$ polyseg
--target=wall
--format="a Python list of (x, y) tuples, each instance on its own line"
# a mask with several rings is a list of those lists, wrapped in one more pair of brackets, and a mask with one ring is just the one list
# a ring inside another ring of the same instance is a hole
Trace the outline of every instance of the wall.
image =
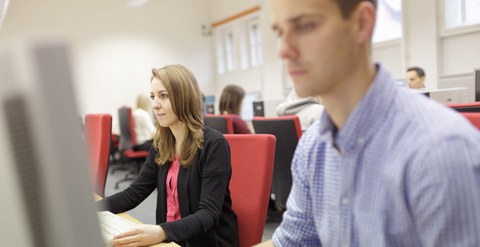
[(71, 0), (24, 0), (22, 1), (12, 1), (0, 33), (0, 42), (31, 39), (47, 39), (64, 40), (71, 45), (73, 71), (75, 75), (77, 95), (81, 115), (86, 113), (107, 112), (113, 114), (114, 131), (117, 127), (117, 108), (125, 104), (132, 106), (137, 93), (148, 93), (151, 68), (177, 63), (187, 66), (196, 75), (202, 89), (207, 93), (214, 91), (211, 43), (211, 36), (202, 36), (201, 25), (209, 22), (207, 0), (174, 0), (150, 1), (144, 6), (137, 8), (126, 7), (127, 1), (107, 0), (100, 1), (94, 0), (75, 1)]

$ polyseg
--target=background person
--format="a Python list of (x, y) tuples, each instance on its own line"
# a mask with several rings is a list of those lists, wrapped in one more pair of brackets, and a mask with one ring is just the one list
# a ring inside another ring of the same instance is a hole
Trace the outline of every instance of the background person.
[(148, 157), (135, 181), (127, 189), (104, 199), (98, 202), (99, 208), (108, 210), (114, 213), (119, 213), (132, 209), (138, 205), (156, 189), (158, 190), (156, 217), (156, 225), (145, 224), (129, 231), (115, 236), (112, 242), (113, 246), (148, 246), (160, 242), (173, 241), (183, 246), (238, 246), (238, 229), (236, 216), (233, 211), (229, 188), (231, 173), (231, 163), (228, 143), (221, 133), (203, 125), (201, 95), (198, 84), (193, 74), (182, 65), (172, 65), (152, 70), (151, 91), (152, 105), (157, 121), (153, 144)]
[(136, 139), (136, 144), (133, 149), (137, 151), (142, 150), (148, 151), (150, 148), (152, 142), (152, 138), (155, 130), (155, 127), (153, 123), (149, 109), (150, 102), (148, 98), (143, 94), (138, 94), (136, 100), (136, 107), (133, 112), (134, 124), (134, 128)]
[(241, 120), (240, 113), (242, 108), (243, 100), (245, 96), (245, 90), (239, 86), (235, 85), (227, 85), (223, 90), (221, 96), (219, 105), (219, 109), (221, 114), (227, 114), (232, 116), (232, 120), (235, 134), (252, 134), (246, 123), (242, 118)]
[(418, 67), (411, 67), (407, 69), (407, 74), (408, 84), (409, 88), (416, 89), (420, 89), (425, 88), (425, 72), (422, 68)]
[(297, 115), (299, 118), (302, 130), (302, 131), (306, 131), (308, 127), (314, 123), (314, 122), (319, 120), (324, 108), (319, 101), (311, 97), (299, 97), (293, 89), (287, 97), (286, 100), (277, 106), (277, 116)]

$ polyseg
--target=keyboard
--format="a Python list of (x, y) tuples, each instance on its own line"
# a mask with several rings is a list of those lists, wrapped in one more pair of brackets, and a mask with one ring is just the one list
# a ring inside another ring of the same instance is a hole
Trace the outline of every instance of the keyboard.
[(109, 244), (113, 237), (118, 234), (125, 232), (137, 226), (138, 224), (129, 220), (114, 214), (108, 211), (102, 211), (98, 212), (99, 222), (100, 222), (100, 226), (104, 240)]

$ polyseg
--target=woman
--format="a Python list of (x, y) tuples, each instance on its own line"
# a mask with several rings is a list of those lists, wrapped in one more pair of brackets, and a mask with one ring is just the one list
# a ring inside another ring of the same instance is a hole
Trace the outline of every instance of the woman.
[(134, 128), (136, 139), (136, 145), (132, 148), (136, 151), (149, 151), (152, 141), (153, 134), (155, 130), (155, 127), (152, 121), (151, 114), (149, 114), (149, 101), (147, 97), (143, 94), (138, 94), (136, 100), (136, 108), (133, 113), (134, 123), (135, 123)]
[(137, 178), (130, 187), (99, 202), (100, 206), (114, 213), (124, 212), (138, 206), (154, 189), (158, 190), (156, 217), (156, 225), (144, 225), (114, 237), (112, 244), (116, 246), (125, 246), (132, 243), (136, 246), (143, 246), (172, 240), (183, 246), (238, 246), (238, 230), (236, 216), (232, 209), (229, 188), (231, 169), (229, 145), (222, 134), (203, 125), (201, 95), (196, 79), (190, 71), (178, 64), (152, 70), (151, 93), (152, 105), (157, 121), (153, 144), (150, 153)]
[(232, 120), (235, 134), (252, 134), (246, 123), (240, 116), (240, 113), (245, 95), (244, 89), (236, 85), (227, 85), (223, 90), (221, 96), (219, 105), (219, 109), (221, 114), (228, 114), (232, 116)]

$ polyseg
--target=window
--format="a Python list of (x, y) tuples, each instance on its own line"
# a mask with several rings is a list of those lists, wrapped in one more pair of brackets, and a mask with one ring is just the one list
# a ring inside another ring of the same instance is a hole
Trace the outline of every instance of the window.
[(225, 46), (226, 62), (226, 66), (228, 71), (232, 71), (235, 70), (235, 66), (234, 47), (234, 36), (233, 31), (229, 30), (228, 29), (225, 33)]
[(241, 26), (240, 33), (240, 65), (241, 69), (247, 69), (249, 66), (249, 55), (248, 48), (249, 46), (248, 41), (248, 37), (247, 26), (244, 21)]
[(250, 58), (250, 62), (252, 66), (257, 66), (262, 64), (262, 59), (263, 61), (262, 55), (261, 42), (261, 38), (259, 24), (258, 18), (257, 18), (250, 20), (248, 23), (249, 36)]
[(216, 46), (216, 50), (217, 66), (217, 70), (218, 74), (222, 74), (225, 73), (225, 66), (224, 51), (223, 40), (224, 34), (224, 30), (220, 30), (217, 32), (215, 32)]
[(373, 37), (373, 42), (375, 43), (397, 39), (399, 39), (402, 35), (402, 19), (401, 0), (379, 0), (378, 2), (377, 21)]
[(480, 0), (444, 0), (445, 16), (445, 25), (447, 29), (467, 25), (473, 24), (480, 23)]
[(219, 75), (231, 72), (236, 72), (240, 70), (247, 70), (256, 67), (261, 66), (263, 62), (262, 48), (261, 31), (258, 11), (260, 6), (255, 7), (243, 12), (234, 17), (229, 18), (228, 20), (223, 20), (213, 24), (215, 36), (215, 43), (217, 66), (217, 71)]

